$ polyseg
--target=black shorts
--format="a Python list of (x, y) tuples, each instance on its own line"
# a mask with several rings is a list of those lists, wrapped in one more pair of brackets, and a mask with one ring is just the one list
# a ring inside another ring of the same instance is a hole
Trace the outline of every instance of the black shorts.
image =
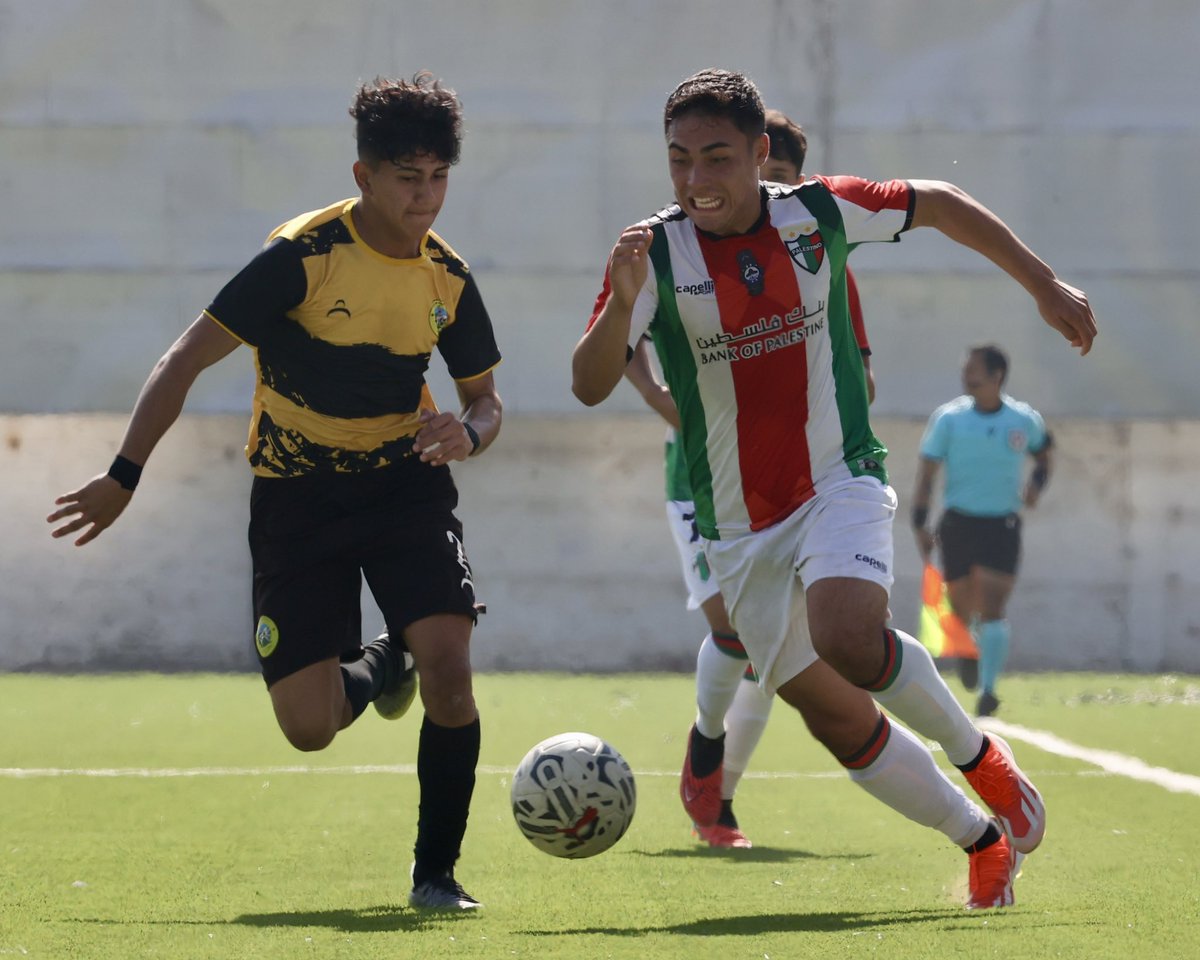
[(975, 516), (948, 509), (943, 515), (938, 526), (944, 578), (947, 583), (967, 576), (972, 566), (981, 566), (1006, 574), (1015, 575), (1019, 565), (1021, 545), (1021, 519), (1018, 514), (990, 517)]
[(254, 644), (267, 686), (311, 664), (355, 650), (361, 643), (360, 593), (363, 576), (393, 636), (400, 636), (409, 624), (434, 614), (455, 613), (476, 619), (473, 577), (463, 546), (461, 524), (454, 515), (458, 495), (447, 467), (431, 467), (413, 456), (394, 465), (356, 474), (317, 474), (296, 478), (254, 478), (251, 496), (249, 539), (253, 566)]

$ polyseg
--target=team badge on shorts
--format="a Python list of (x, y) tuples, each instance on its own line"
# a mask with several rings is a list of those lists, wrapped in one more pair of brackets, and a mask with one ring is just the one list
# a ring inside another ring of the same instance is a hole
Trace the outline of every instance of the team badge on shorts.
[(260, 658), (266, 659), (274, 652), (278, 645), (280, 635), (278, 627), (271, 618), (263, 616), (259, 619), (255, 634), (255, 646)]
[(432, 302), (429, 313), (429, 322), (431, 329), (435, 335), (439, 335), (449, 323), (449, 313), (442, 300), (437, 299)]
[(801, 268), (814, 275), (818, 272), (824, 260), (825, 254), (823, 240), (815, 221), (791, 227), (782, 232), (782, 237), (791, 258)]

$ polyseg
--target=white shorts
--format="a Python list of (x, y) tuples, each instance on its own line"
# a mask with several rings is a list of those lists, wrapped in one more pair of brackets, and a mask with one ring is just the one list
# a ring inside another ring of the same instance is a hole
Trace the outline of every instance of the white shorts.
[(687, 610), (698, 610), (705, 601), (721, 592), (716, 579), (711, 573), (703, 548), (703, 540), (699, 534), (694, 520), (695, 507), (692, 501), (666, 501), (666, 513), (668, 522), (680, 559), (684, 582), (688, 592)]
[(769, 695), (817, 660), (807, 627), (804, 588), (819, 580), (836, 576), (872, 581), (889, 591), (892, 584), (893, 544), (892, 529), (897, 500), (893, 489), (870, 477), (852, 478), (823, 491), (784, 520), (768, 528), (729, 540), (703, 541), (712, 572), (721, 585), (730, 619), (760, 675), (760, 684)]

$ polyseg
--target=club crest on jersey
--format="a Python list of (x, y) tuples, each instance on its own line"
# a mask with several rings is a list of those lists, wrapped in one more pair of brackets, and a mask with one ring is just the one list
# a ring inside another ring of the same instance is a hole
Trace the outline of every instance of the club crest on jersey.
[(438, 299), (433, 301), (429, 313), (429, 323), (432, 330), (435, 335), (439, 335), (449, 323), (449, 313), (442, 300)]
[(743, 249), (737, 253), (737, 260), (741, 273), (741, 277), (749, 292), (753, 296), (761, 295), (765, 287), (763, 272), (753, 253), (750, 249)]
[(1020, 429), (1009, 429), (1007, 436), (1008, 447), (1016, 452), (1024, 452), (1028, 443), (1028, 439), (1026, 433)]
[(815, 221), (787, 228), (782, 233), (782, 238), (793, 261), (801, 268), (812, 274), (817, 274), (825, 258), (825, 250), (823, 240)]

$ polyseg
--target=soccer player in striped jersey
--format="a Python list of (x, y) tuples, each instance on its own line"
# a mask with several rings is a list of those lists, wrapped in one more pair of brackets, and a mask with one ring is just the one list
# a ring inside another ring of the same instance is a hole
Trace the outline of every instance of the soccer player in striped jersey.
[[(679, 415), (700, 534), (735, 627), (768, 692), (775, 692), (800, 712), (811, 731), (867, 791), (912, 820), (938, 830), (968, 853), (972, 909), (1010, 905), (1019, 856), (1035, 849), (1045, 833), (1045, 805), (1000, 738), (985, 736), (962, 710), (918, 642), (885, 626), (893, 564), (892, 524), (896, 503), (884, 466), (885, 449), (870, 429), (865, 378), (849, 322), (845, 281), (846, 254), (858, 242), (895, 241), (908, 229), (929, 225), (994, 261), (1029, 292), (1046, 322), (1086, 354), (1097, 331), (1085, 294), (1063, 282), (995, 215), (953, 185), (937, 181), (871, 182), (852, 177), (816, 177), (797, 187), (759, 183), (759, 169), (770, 151), (760, 94), (747, 76), (707, 69), (682, 82), (668, 98), (664, 112), (668, 164), (677, 202), (622, 232), (609, 258), (602, 294), (573, 356), (573, 392), (587, 406), (602, 402), (615, 388), (640, 337), (649, 332)], [(996, 816), (994, 821), (941, 772), (921, 737), (936, 740)], [(875, 700), (918, 731), (919, 738), (881, 712)], [(685, 800), (703, 792), (704, 784), (685, 784)], [(807, 602), (808, 632), (795, 627)]]
[[(410, 904), (426, 908), (471, 909), (479, 906), (453, 876), (468, 818), (480, 743), (479, 719), (473, 695), (469, 643), (478, 610), (461, 525), (453, 513), (458, 495), (448, 465), (484, 451), (500, 431), (501, 403), (491, 371), (500, 360), (488, 315), (468, 266), (432, 229), (461, 147), (461, 107), (454, 92), (423, 71), (410, 81), (380, 79), (360, 87), (352, 105), (359, 154), (352, 170), (360, 195), (285, 222), (159, 361), (143, 388), (110, 471), (56, 500), (54, 537), (84, 531), (75, 543), (86, 544), (113, 523), (129, 503), (145, 462), (178, 415), (195, 377), (244, 343), (254, 351), (257, 376), (247, 454), (253, 473), (249, 538), (253, 563), (254, 645), (279, 726), (293, 747), (307, 751), (323, 749), (372, 702), (387, 719), (402, 715), (415, 692), (414, 660), (425, 714), (417, 756), (420, 803)], [(458, 385), (461, 412), (439, 411), (423, 378), (435, 347)], [(363, 576), (384, 616), (389, 632), (364, 647), (361, 642), (360, 589)], [(383, 812), (359, 845), (389, 847), (391, 812)]]
[[(963, 679), (968, 689), (974, 689), (976, 679), (981, 689), (976, 711), (979, 716), (991, 716), (999, 706), (995, 687), (1007, 657), (1011, 631), (1004, 612), (1015, 583), (1021, 549), (1022, 507), (1033, 509), (1050, 477), (1052, 439), (1039, 412), (1002, 392), (1008, 371), (1008, 358), (1000, 348), (991, 344), (970, 348), (962, 370), (963, 395), (943, 405), (932, 413), (921, 442), (918, 476), (910, 510), (919, 552), (928, 563), (936, 539), (940, 546), (948, 596), (954, 612), (969, 626), (979, 649), (979, 662), (963, 660), (959, 666), (977, 667), (978, 678), (967, 672)], [(935, 535), (926, 526), (937, 472), (945, 464), (944, 510)], [(1027, 457), (1035, 464), (1027, 481), (1023, 469)]]
[[(643, 398), (669, 425), (665, 454), (668, 525), (677, 548), (688, 596), (687, 609), (701, 609), (709, 628), (696, 657), (697, 718), (689, 734), (680, 794), (693, 782), (702, 785), (702, 794), (688, 805), (694, 808), (721, 804), (716, 821), (706, 826), (693, 821), (694, 834), (714, 848), (748, 848), (753, 845), (742, 829), (732, 807), (737, 788), (767, 724), (774, 698), (758, 685), (758, 676), (732, 626), (716, 581), (705, 558), (679, 434), (679, 419), (668, 389), (658, 380), (649, 357), (649, 340), (642, 337), (624, 373)], [(767, 110), (764, 118), (771, 150), (759, 173), (763, 180), (798, 186), (804, 179), (802, 171), (807, 152), (807, 138), (802, 127), (777, 110)], [(870, 361), (871, 353), (856, 285), (848, 267), (846, 273), (851, 321), (864, 368), (869, 402), (873, 402), (875, 390)], [(703, 744), (709, 741), (722, 749), (704, 751)], [(719, 783), (711, 774), (720, 767)], [(700, 746), (694, 751), (689, 748), (694, 740)]]

